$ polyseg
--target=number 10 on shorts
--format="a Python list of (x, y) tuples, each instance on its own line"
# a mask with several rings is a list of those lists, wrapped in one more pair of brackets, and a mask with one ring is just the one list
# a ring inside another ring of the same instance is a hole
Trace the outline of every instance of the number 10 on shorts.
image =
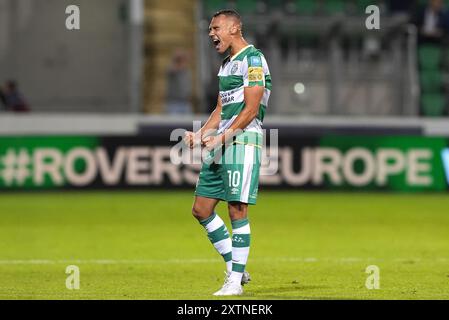
[(235, 171), (233, 172), (230, 170), (228, 170), (227, 173), (228, 173), (229, 187), (238, 187), (240, 183), (240, 173), (239, 171)]

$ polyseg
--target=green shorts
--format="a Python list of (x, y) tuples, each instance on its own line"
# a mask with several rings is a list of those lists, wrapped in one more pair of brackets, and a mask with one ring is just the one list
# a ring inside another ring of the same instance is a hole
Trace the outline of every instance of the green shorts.
[(261, 143), (262, 135), (249, 133), (245, 133), (236, 138), (234, 143), (222, 148), (219, 157), (215, 157), (215, 161), (211, 163), (203, 163), (197, 183), (195, 195), (209, 198), (218, 199), (228, 202), (240, 202), (250, 204), (256, 204), (258, 189), (261, 158)]

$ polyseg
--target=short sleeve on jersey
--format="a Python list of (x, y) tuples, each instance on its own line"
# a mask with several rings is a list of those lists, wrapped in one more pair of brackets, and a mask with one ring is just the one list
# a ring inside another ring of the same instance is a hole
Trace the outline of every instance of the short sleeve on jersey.
[(243, 74), (244, 85), (245, 87), (260, 86), (265, 86), (265, 77), (262, 58), (258, 55), (250, 55), (246, 57), (247, 63), (247, 67), (244, 71)]

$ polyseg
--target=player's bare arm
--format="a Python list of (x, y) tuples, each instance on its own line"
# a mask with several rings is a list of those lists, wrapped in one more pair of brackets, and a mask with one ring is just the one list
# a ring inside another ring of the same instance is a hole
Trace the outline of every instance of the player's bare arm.
[(196, 132), (186, 131), (184, 138), (185, 143), (191, 148), (198, 143), (199, 143), (212, 134), (216, 130), (218, 129), (221, 117), (222, 106), (220, 97), (217, 98), (217, 104), (215, 108), (202, 128)]

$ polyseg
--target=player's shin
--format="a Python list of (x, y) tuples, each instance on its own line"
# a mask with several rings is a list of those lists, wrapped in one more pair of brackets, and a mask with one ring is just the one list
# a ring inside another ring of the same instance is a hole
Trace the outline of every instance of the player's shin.
[(215, 248), (223, 258), (226, 263), (226, 267), (228, 272), (230, 272), (232, 268), (232, 244), (230, 236), (225, 224), (221, 218), (214, 212), (210, 217), (204, 220), (200, 221), (200, 224), (206, 229), (209, 239)]
[(249, 222), (247, 218), (244, 219), (232, 221), (233, 236), (232, 237), (232, 272), (229, 278), (230, 281), (236, 282), (240, 283), (245, 269), (249, 253), (250, 245), (250, 227)]

